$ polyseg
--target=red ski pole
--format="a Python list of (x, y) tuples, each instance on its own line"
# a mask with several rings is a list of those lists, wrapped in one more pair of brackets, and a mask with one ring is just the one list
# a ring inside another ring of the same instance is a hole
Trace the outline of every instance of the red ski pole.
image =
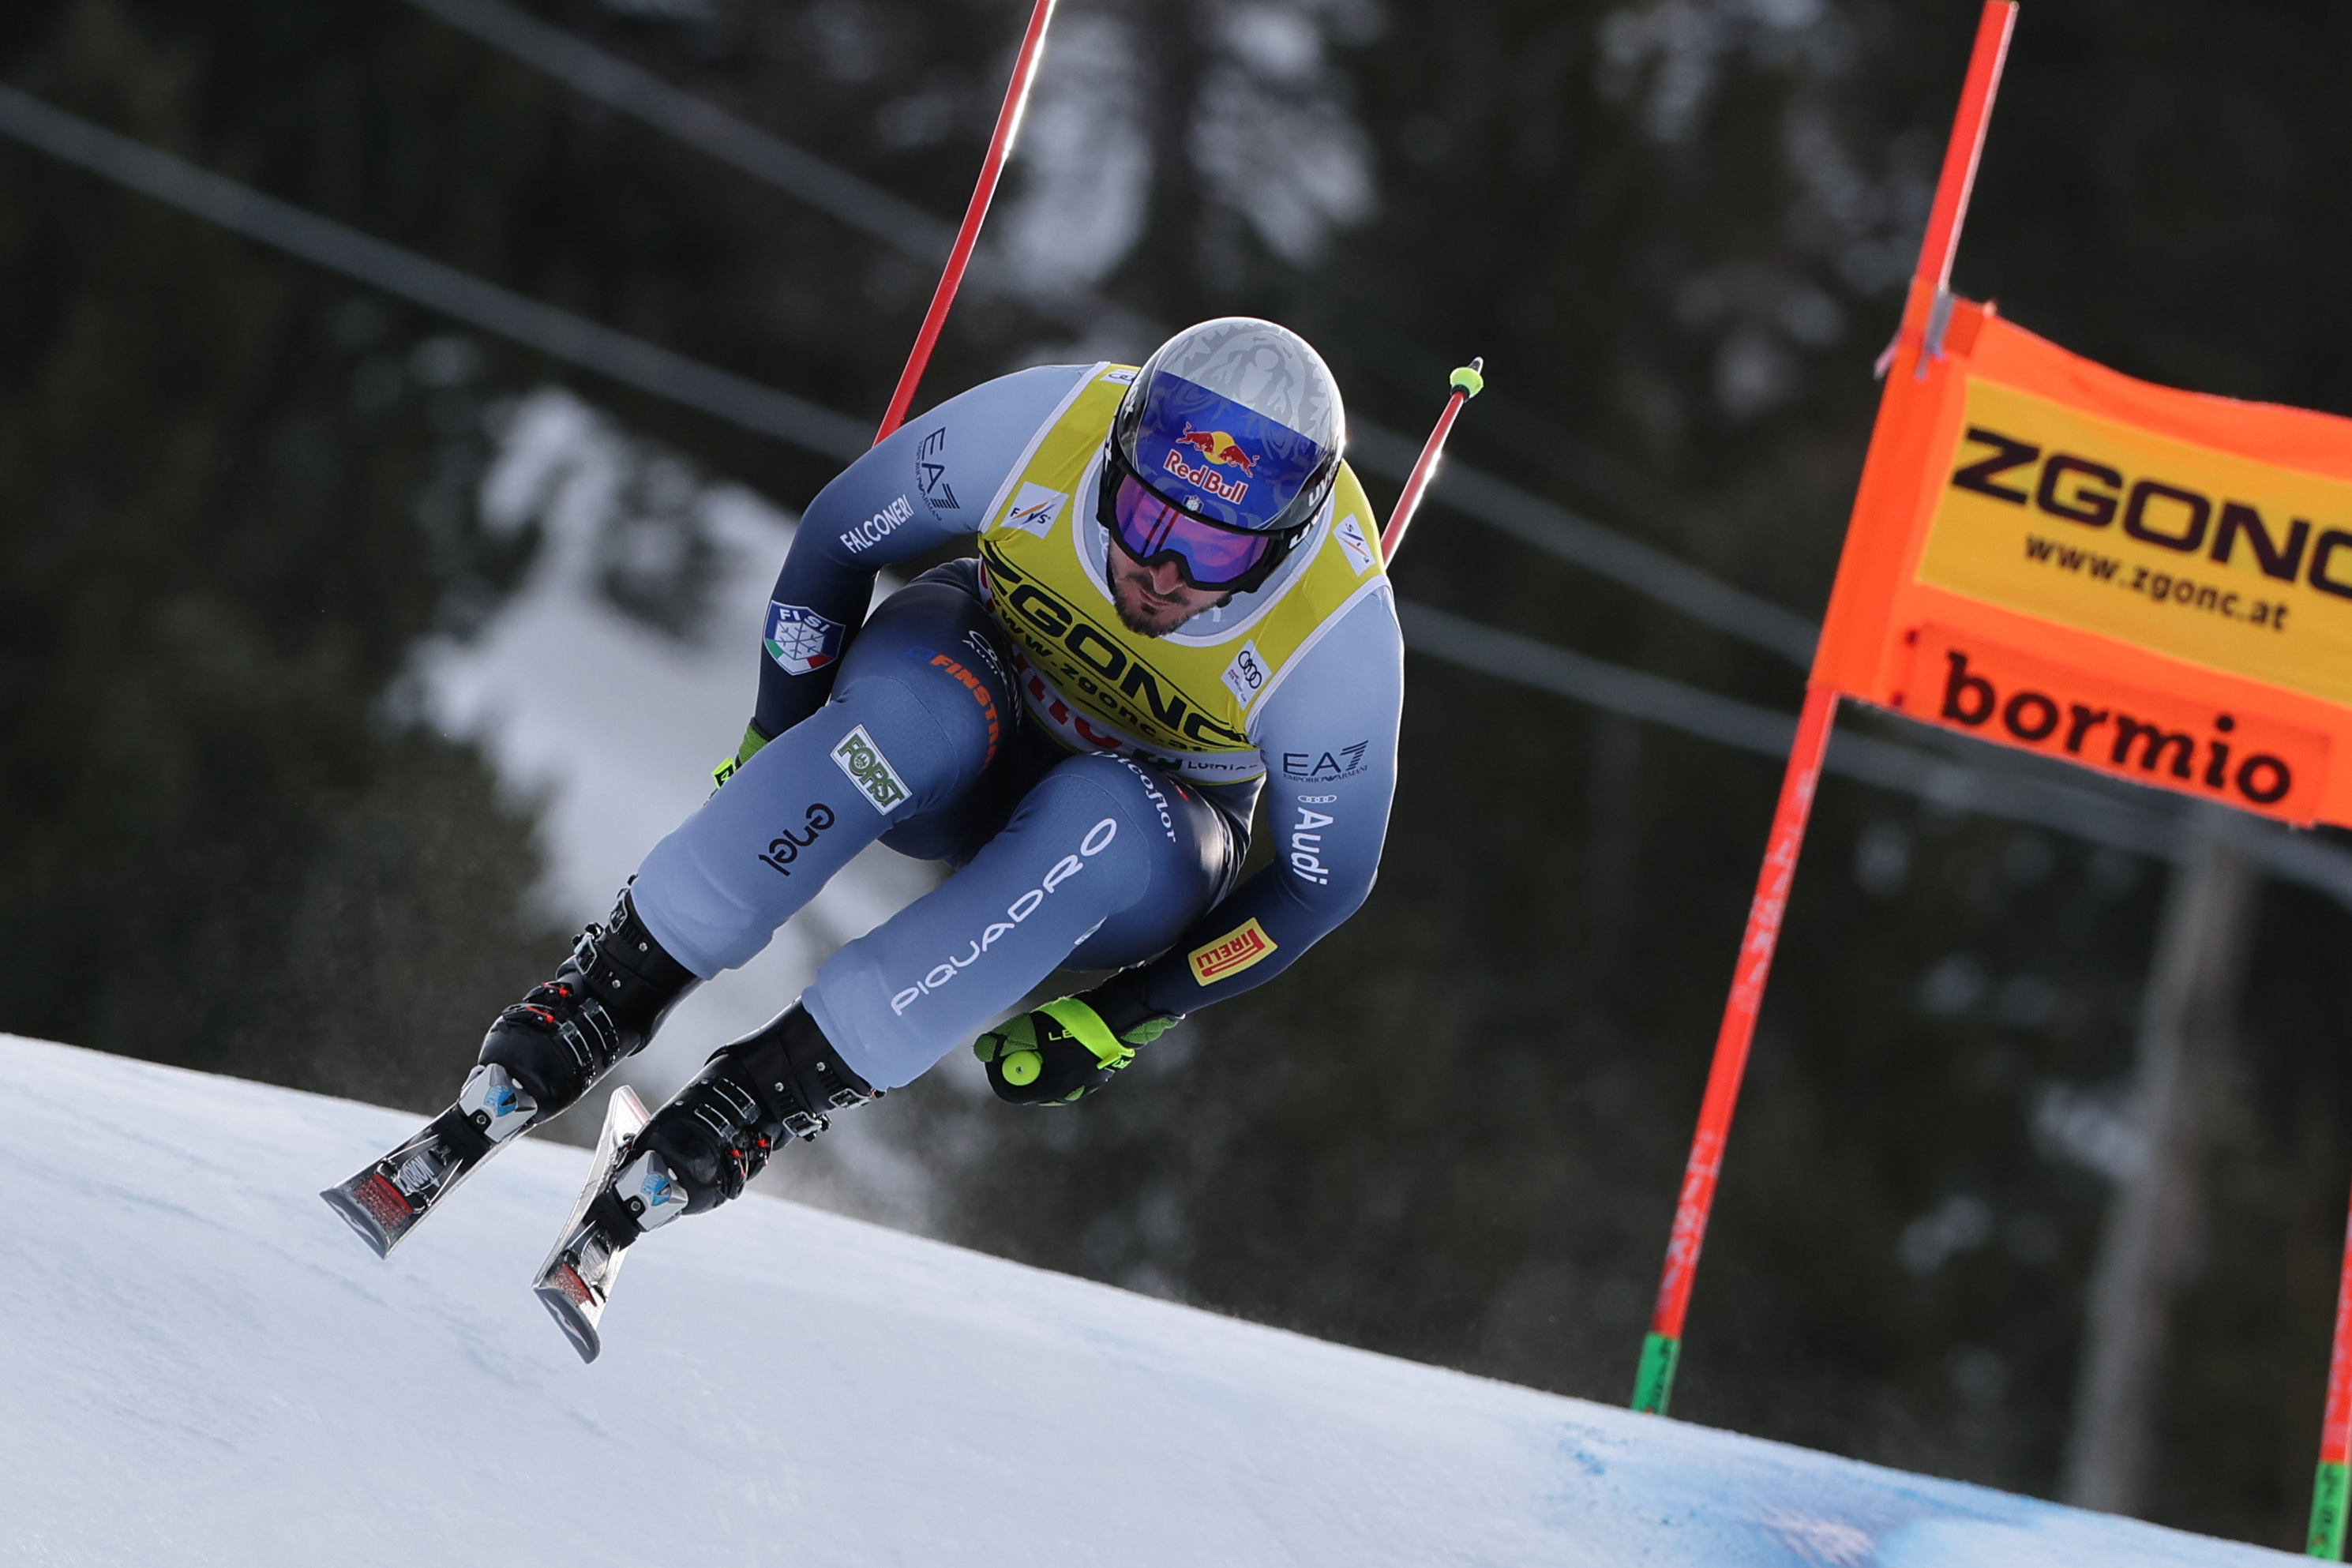
[[(1809, 683), (1715, 1049), (1697, 1126), (1688, 1155), (1649, 1332), (1644, 1339), (1632, 1405), (1635, 1411), (1664, 1414), (1670, 1396), (1690, 1299), (1736, 1103), (1835, 714), (1837, 691), (1830, 685)], [(1948, 287), (1952, 264), (2018, 6), (2011, 0), (1989, 0), (1984, 6), (1913, 285), (1940, 293)]]
[(1380, 541), (1383, 563), (1391, 562), (1421, 502), (1450, 431), (1463, 405), (1483, 390), (1483, 357), (1474, 357), (1468, 365), (1454, 370), (1448, 381), (1453, 390), (1411, 472)]
[(969, 262), (1018, 127), (1041, 58), (1043, 40), (1056, 0), (1036, 0), (982, 169), (946, 265), (875, 439), (877, 445), (902, 425)]

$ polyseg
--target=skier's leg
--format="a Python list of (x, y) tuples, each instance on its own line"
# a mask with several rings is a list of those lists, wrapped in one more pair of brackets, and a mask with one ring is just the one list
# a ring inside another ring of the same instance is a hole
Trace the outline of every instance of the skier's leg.
[(950, 880), (827, 961), (803, 1002), (854, 1071), (884, 1089), (909, 1082), (1072, 959), (1083, 942), (1088, 967), (1124, 967), (1160, 952), (1231, 885), (1237, 844), (1224, 816), (1198, 793), (1151, 768), (1097, 754), (1065, 760), (1027, 794), (1007, 825)]
[(748, 962), (856, 853), (887, 832), (898, 838), (954, 811), (999, 754), (1017, 710), (1003, 671), (1011, 662), (1000, 631), (972, 595), (943, 574), (928, 574), (882, 605), (850, 645), (831, 702), (761, 749), (698, 810), (655, 847), (640, 867), (634, 891), (648, 926), (677, 960), (705, 978)]
[(495, 1142), (573, 1104), (621, 1058), (643, 1047), (670, 1007), (698, 981), (749, 960), (859, 849), (896, 826), (919, 835), (927, 824), (955, 817), (958, 805), (994, 759), (1012, 696), (993, 663), (965, 639), (999, 637), (982, 605), (953, 582), (919, 580), (881, 605), (846, 654), (833, 701), (770, 743), (650, 854), (615, 907), (609, 931), (592, 927), (558, 974), (503, 1014), (486, 1037), (467, 1093), (493, 1105), (487, 1129)]
[(1231, 885), (1236, 842), (1223, 816), (1197, 793), (1150, 769), (1109, 756), (1064, 759), (1025, 795), (1008, 823), (947, 883), (835, 955), (803, 999), (761, 1030), (715, 1053), (698, 1078), (657, 1112), (635, 1142), (636, 1158), (615, 1178), (614, 1195), (643, 1230), (736, 1196), (787, 1136), (811, 1137), (827, 1115), (911, 1080), (1076, 954), (1089, 966), (1123, 967), (1160, 952)]

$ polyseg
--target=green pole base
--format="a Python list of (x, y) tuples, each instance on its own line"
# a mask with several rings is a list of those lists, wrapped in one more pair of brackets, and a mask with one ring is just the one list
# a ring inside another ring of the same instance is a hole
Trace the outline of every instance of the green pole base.
[(2342, 1561), (2344, 1557), (2347, 1483), (2347, 1468), (2345, 1464), (2322, 1462), (2317, 1466), (2306, 1554), (2329, 1561)]
[[(1654, 1331), (1646, 1334), (1641, 1356), (1632, 1407), (1637, 1413), (1665, 1415), (1680, 1350), (1680, 1341)], [(2337, 1498), (2342, 1496), (2342, 1470), (2338, 1468)]]

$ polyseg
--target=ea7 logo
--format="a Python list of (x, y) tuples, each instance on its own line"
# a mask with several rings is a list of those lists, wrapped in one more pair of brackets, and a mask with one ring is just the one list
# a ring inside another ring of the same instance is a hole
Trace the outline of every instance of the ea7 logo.
[(1356, 776), (1365, 771), (1364, 759), (1370, 744), (1368, 739), (1334, 751), (1312, 752), (1286, 752), (1282, 754), (1283, 772), (1286, 777), (1321, 781)]

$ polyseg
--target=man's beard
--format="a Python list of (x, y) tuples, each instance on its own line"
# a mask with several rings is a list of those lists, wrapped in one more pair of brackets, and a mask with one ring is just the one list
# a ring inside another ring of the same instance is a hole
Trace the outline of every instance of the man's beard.
[[(1111, 596), (1115, 612), (1122, 625), (1129, 630), (1141, 636), (1158, 637), (1176, 629), (1191, 617), (1189, 614), (1174, 609), (1155, 611), (1148, 608), (1139, 602), (1130, 604), (1128, 595), (1115, 586)], [(1164, 620), (1146, 617), (1155, 616), (1171, 617)]]
[(1113, 577), (1110, 596), (1116, 615), (1126, 628), (1140, 636), (1158, 637), (1175, 631), (1196, 615), (1229, 602), (1233, 595), (1229, 594), (1202, 610), (1190, 610), (1178, 606), (1161, 608), (1150, 605), (1138, 594), (1130, 600), (1130, 592), (1125, 584)]

